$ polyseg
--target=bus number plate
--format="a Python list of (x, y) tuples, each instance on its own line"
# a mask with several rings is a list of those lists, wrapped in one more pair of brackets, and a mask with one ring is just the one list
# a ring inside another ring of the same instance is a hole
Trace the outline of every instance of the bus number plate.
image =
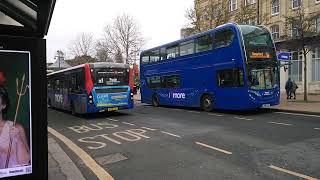
[(108, 108), (108, 111), (114, 111), (118, 110), (118, 107), (114, 107), (112, 108)]
[(270, 104), (263, 104), (262, 107), (270, 107)]

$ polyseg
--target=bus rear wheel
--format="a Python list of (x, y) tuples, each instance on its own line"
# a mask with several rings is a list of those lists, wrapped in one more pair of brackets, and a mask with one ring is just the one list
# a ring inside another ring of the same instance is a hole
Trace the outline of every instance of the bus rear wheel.
[(154, 107), (158, 107), (160, 105), (159, 100), (159, 99), (155, 94), (152, 98), (152, 104)]
[(211, 96), (209, 95), (204, 95), (201, 99), (201, 106), (202, 110), (207, 111), (205, 112), (209, 112), (213, 110), (213, 101)]

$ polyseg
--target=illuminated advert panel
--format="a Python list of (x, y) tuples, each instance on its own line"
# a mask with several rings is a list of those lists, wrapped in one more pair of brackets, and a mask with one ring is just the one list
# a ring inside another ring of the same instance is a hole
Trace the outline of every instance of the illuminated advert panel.
[(32, 173), (32, 148), (31, 109), (31, 80), (30, 57), (30, 52), (22, 51), (18, 51), (0, 50), (0, 178), (23, 175)]

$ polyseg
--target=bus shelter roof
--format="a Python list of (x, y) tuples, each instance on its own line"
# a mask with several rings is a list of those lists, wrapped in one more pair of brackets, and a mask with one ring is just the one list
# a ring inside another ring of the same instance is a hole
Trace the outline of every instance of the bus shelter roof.
[(50, 23), (56, 0), (0, 0), (0, 35), (8, 35), (28, 37), (37, 37), (42, 38), (47, 34)]

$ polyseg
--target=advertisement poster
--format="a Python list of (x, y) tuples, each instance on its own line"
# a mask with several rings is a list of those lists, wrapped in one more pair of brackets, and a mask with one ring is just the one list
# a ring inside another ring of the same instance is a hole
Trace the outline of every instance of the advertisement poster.
[(15, 176), (32, 173), (32, 158), (31, 115), (31, 91), (30, 52), (0, 50), (0, 178), (12, 176)]

